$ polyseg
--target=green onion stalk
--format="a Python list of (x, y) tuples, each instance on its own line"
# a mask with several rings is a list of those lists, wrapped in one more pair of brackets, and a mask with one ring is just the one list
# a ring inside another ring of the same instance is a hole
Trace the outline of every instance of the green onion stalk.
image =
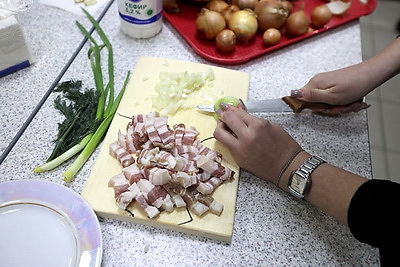
[[(38, 173), (53, 169), (80, 152), (79, 155), (68, 169), (63, 175), (64, 181), (71, 182), (76, 174), (86, 162), (103, 138), (109, 127), (124, 93), (130, 77), (130, 72), (127, 73), (123, 86), (116, 99), (114, 99), (114, 74), (113, 49), (111, 44), (98, 22), (84, 9), (82, 9), (96, 30), (100, 38), (104, 44), (99, 45), (96, 41), (80, 23), (76, 22), (77, 26), (85, 37), (86, 36), (91, 43), (88, 52), (88, 57), (90, 61), (97, 94), (98, 95), (95, 121), (91, 122), (95, 127), (88, 127), (89, 131), (78, 143), (60, 155), (42, 165), (35, 168), (34, 172)], [(103, 48), (107, 48), (108, 56), (108, 84), (104, 87), (103, 77), (101, 65), (101, 52)], [(76, 123), (76, 119), (74, 119), (68, 129), (67, 133), (62, 135), (56, 142), (57, 146), (61, 146), (65, 135), (69, 133)], [(78, 111), (75, 117), (79, 117)], [(54, 151), (52, 155), (56, 153)]]

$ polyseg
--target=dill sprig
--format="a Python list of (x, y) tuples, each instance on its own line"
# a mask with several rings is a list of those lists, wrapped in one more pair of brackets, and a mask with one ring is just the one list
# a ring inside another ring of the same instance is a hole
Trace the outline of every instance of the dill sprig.
[[(82, 9), (96, 30), (103, 44), (99, 44), (79, 22), (76, 22), (77, 26), (90, 42), (90, 47), (88, 50), (88, 57), (90, 61), (92, 72), (94, 77), (95, 89), (87, 89), (82, 92), (82, 85), (80, 81), (68, 81), (60, 84), (55, 91), (62, 92), (62, 96), (58, 96), (55, 100), (55, 108), (61, 112), (65, 117), (64, 121), (58, 125), (58, 135), (55, 141), (55, 147), (48, 161), (44, 164), (35, 168), (34, 171), (38, 173), (52, 169), (79, 153), (79, 155), (63, 175), (64, 181), (71, 182), (73, 178), (80, 169), (86, 162), (103, 138), (108, 129), (115, 114), (129, 80), (130, 74), (128, 70), (122, 89), (114, 100), (114, 66), (112, 45), (97, 21), (84, 9)], [(107, 50), (108, 66), (107, 70), (108, 74), (108, 81), (105, 87), (101, 63), (101, 53), (104, 48)]]

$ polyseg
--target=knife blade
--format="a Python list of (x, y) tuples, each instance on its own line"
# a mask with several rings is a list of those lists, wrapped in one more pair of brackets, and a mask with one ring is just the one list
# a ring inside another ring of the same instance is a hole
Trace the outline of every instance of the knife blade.
[[(281, 113), (292, 112), (298, 113), (302, 111), (302, 110), (306, 108), (310, 108), (329, 109), (336, 106), (322, 103), (312, 103), (299, 100), (289, 96), (287, 96), (279, 99), (254, 100), (245, 101), (244, 103), (248, 112), (253, 113), (261, 112), (272, 113), (277, 112)], [(198, 105), (197, 108), (203, 111), (208, 112), (214, 112), (214, 105)]]

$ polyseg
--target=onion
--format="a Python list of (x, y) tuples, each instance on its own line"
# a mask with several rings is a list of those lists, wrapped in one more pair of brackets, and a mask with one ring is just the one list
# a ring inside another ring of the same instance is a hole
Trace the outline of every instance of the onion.
[(270, 28), (274, 28), (279, 29), (285, 24), (287, 19), (289, 15), (289, 12), (282, 3), (281, 1), (277, 0), (261, 0), (256, 6), (254, 10), (257, 16), (258, 23), (260, 31), (264, 31)]
[(211, 0), (206, 6), (206, 8), (212, 11), (215, 11), (221, 13), (228, 5), (225, 1), (221, 0)]
[(225, 20), (227, 24), (228, 23), (233, 13), (235, 13), (235, 12), (240, 10), (240, 8), (238, 6), (234, 5), (228, 5), (226, 8), (221, 11), (221, 13)]
[(289, 15), (289, 16), (286, 23), (286, 30), (289, 35), (294, 36), (299, 36), (306, 33), (308, 31), (310, 23), (305, 14), (303, 8), (299, 10)]
[(259, 0), (232, 0), (231, 3), (231, 4), (239, 6), (242, 9), (247, 9), (245, 8), (254, 9), (256, 5)]
[(230, 52), (234, 50), (236, 43), (236, 38), (235, 34), (232, 30), (228, 29), (224, 29), (217, 35), (216, 40), (216, 46), (220, 51), (225, 52)]
[(258, 26), (258, 24), (255, 13), (250, 10), (246, 9), (245, 10), (241, 10), (234, 13), (231, 17), (228, 24), (230, 30), (231, 29), (235, 34), (237, 39), (241, 41), (247, 42), (249, 40), (256, 34)]
[(226, 26), (226, 24), (225, 20), (220, 13), (203, 8), (196, 20), (196, 29), (200, 36), (208, 40), (214, 40), (218, 33), (223, 30)]
[(163, 0), (163, 9), (167, 11), (168, 12), (175, 13), (179, 12), (179, 8), (177, 2), (177, 0)]
[(268, 46), (272, 46), (277, 44), (280, 42), (281, 38), (281, 32), (278, 30), (274, 28), (270, 28), (265, 31), (263, 35), (263, 43)]
[(328, 23), (331, 19), (332, 18), (332, 14), (328, 7), (324, 4), (322, 5), (318, 6), (313, 9), (310, 15), (311, 21), (313, 25), (317, 27), (321, 27)]

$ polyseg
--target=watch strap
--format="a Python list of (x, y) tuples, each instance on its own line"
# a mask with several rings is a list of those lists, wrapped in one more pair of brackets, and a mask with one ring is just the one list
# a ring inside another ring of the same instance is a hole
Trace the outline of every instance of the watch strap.
[[(304, 162), (297, 170), (293, 172), (289, 178), (288, 187), (290, 193), (294, 196), (298, 198), (304, 198), (308, 193), (311, 183), (311, 173), (319, 166), (324, 163), (326, 163), (326, 161), (321, 158), (317, 156), (312, 156)], [(296, 174), (301, 177), (305, 180), (305, 187), (304, 193), (296, 192), (291, 186), (292, 179), (294, 174)]]

